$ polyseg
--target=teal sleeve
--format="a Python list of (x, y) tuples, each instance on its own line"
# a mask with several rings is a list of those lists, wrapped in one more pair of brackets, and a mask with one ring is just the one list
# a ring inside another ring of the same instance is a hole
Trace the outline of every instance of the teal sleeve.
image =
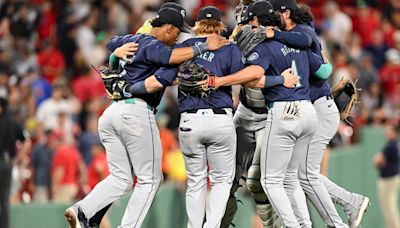
[(327, 64), (321, 64), (321, 66), (319, 68), (314, 74), (315, 77), (321, 79), (325, 80), (329, 78), (329, 77), (332, 73), (332, 65), (329, 63), (325, 63)]
[(112, 53), (109, 58), (109, 65), (111, 70), (113, 70), (118, 69), (119, 65), (119, 58), (118, 58)]

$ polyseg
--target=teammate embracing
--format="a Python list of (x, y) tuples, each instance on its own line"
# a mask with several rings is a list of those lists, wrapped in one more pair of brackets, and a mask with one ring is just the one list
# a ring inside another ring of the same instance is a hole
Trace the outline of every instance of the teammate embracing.
[[(122, 220), (120, 227), (140, 227), (154, 198), (156, 192), (162, 180), (161, 163), (161, 142), (154, 115), (155, 107), (159, 104), (163, 91), (157, 93), (137, 95), (121, 100), (114, 101), (104, 112), (99, 121), (99, 135), (106, 150), (110, 175), (98, 184), (85, 198), (66, 210), (65, 215), (71, 228), (81, 228), (88, 227), (87, 218), (91, 218), (94, 214), (114, 201), (127, 192), (131, 190), (134, 176), (138, 179)], [(132, 42), (138, 43), (139, 47), (135, 54), (134, 58), (127, 62), (121, 60), (123, 67), (123, 79), (132, 84), (142, 81), (151, 76), (162, 66), (166, 66), (170, 64), (178, 64), (210, 49), (215, 50), (227, 44), (225, 40), (219, 37), (215, 36), (189, 47), (172, 49), (168, 46), (173, 45), (181, 31), (185, 32), (184, 23), (184, 14), (172, 8), (164, 8), (158, 12), (157, 16), (152, 22), (153, 29), (148, 34), (117, 36), (111, 39), (107, 45), (108, 50), (114, 51), (126, 44)], [(126, 52), (121, 56), (116, 56), (126, 60)]]
[[(332, 202), (331, 198), (343, 206), (346, 213), (349, 219), (349, 226), (352, 228), (359, 226), (363, 215), (369, 203), (369, 199), (358, 194), (348, 192), (334, 183), (324, 176), (320, 174), (320, 165), (325, 148), (336, 133), (340, 122), (340, 118), (338, 110), (331, 94), (331, 90), (326, 80), (311, 77), (310, 82), (311, 100), (318, 116), (318, 127), (312, 139), (306, 155), (301, 164), (299, 172), (300, 181), (304, 191), (328, 226), (337, 227), (348, 227), (342, 221), (337, 212)], [(274, 7), (282, 15), (283, 21), (283, 27), (285, 30), (299, 32), (309, 35), (313, 39), (312, 52), (322, 57), (321, 50), (322, 52), (321, 44), (315, 31), (310, 25), (313, 19), (313, 17), (308, 7), (304, 5), (298, 6), (295, 0), (270, 0)]]

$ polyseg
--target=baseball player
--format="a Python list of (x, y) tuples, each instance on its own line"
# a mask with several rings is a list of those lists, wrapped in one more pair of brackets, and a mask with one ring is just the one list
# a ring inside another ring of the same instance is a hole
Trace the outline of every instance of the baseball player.
[[(240, 103), (234, 116), (234, 120), (238, 141), (237, 146), (236, 173), (225, 215), (221, 227), (228, 227), (232, 221), (237, 208), (237, 204), (235, 194), (238, 187), (240, 178), (243, 172), (247, 170), (247, 177), (246, 179), (247, 187), (252, 194), (256, 204), (256, 210), (262, 221), (264, 227), (280, 227), (279, 221), (276, 220), (277, 216), (274, 212), (264, 192), (260, 183), (260, 159), (261, 141), (266, 123), (268, 109), (265, 103), (261, 89), (255, 89), (242, 86), (240, 93)], [(259, 27), (261, 22), (268, 18), (269, 11), (265, 10), (266, 1), (256, 1), (246, 5), (239, 5), (240, 10), (237, 14), (237, 21), (239, 25), (244, 25), (248, 23), (249, 25)], [(252, 31), (249, 26), (242, 26), (235, 39), (245, 55), (251, 51), (254, 47), (264, 39), (265, 30), (260, 29), (256, 32)], [(311, 46), (311, 39), (303, 34), (290, 32), (280, 32), (276, 31), (276, 36), (299, 48), (304, 49)], [(294, 82), (285, 81), (283, 76), (268, 76), (266, 84), (267, 88), (279, 85), (291, 87), (298, 82), (298, 77), (294, 77)], [(260, 35), (261, 39), (253, 39), (256, 35)]]
[[(312, 227), (310, 221), (304, 195), (297, 177), (300, 158), (304, 156), (315, 127), (316, 114), (310, 101), (309, 87), (308, 80), (310, 72), (320, 77), (327, 77), (323, 72), (328, 66), (322, 63), (322, 59), (310, 52), (288, 47), (276, 41), (269, 40), (261, 43), (247, 56), (248, 67), (229, 78), (222, 78), (216, 81), (216, 85), (224, 85), (228, 82), (247, 74), (265, 75), (263, 73), (276, 74), (291, 66), (293, 71), (300, 77), (300, 81), (295, 88), (289, 89), (280, 85), (264, 90), (265, 99), (270, 108), (267, 120), (265, 136), (262, 149), (261, 160), (262, 185), (269, 199), (285, 226), (292, 227)], [(269, 26), (280, 17), (273, 13), (273, 7), (269, 4), (265, 4), (265, 11), (269, 12), (269, 20), (264, 21), (264, 26)], [(299, 205), (302, 209), (302, 220), (297, 221), (291, 205)], [(285, 194), (285, 189), (296, 189), (295, 196), (290, 198)], [(261, 82), (257, 87), (264, 87), (264, 81), (266, 77), (262, 77)]]
[[(331, 195), (334, 200), (344, 194), (335, 194), (333, 192), (346, 193), (348, 201), (335, 200), (341, 202), (347, 202), (343, 205), (348, 216), (350, 227), (358, 227), (361, 221), (363, 215), (369, 203), (369, 198), (353, 193), (348, 193), (324, 176), (320, 174), (320, 165), (324, 151), (332, 138), (336, 133), (340, 120), (339, 112), (333, 100), (330, 87), (326, 81), (311, 76), (310, 83), (311, 100), (318, 116), (318, 128), (312, 139), (306, 155), (300, 166), (299, 173), (300, 182), (304, 191), (328, 226), (339, 227), (349, 227), (343, 223), (336, 210), (332, 202)], [(303, 5), (298, 6), (295, 0), (271, 0), (271, 2), (282, 15), (285, 29), (306, 34), (311, 37), (313, 41), (312, 52), (322, 57), (321, 51), (322, 51), (321, 45), (315, 30), (309, 25), (312, 21), (313, 17), (308, 7)], [(329, 187), (331, 194), (328, 191), (326, 187)]]
[[(123, 217), (120, 227), (140, 227), (154, 198), (156, 192), (162, 180), (161, 163), (161, 146), (159, 134), (155, 120), (154, 111), (160, 101), (163, 91), (156, 93), (137, 96), (122, 100), (116, 101), (105, 110), (99, 121), (99, 135), (106, 150), (110, 175), (98, 184), (89, 195), (65, 211), (65, 215), (72, 228), (88, 227), (87, 218), (91, 218), (98, 210), (103, 208), (116, 200), (131, 189), (133, 181), (133, 176), (137, 177), (137, 182)], [(107, 48), (112, 51), (129, 42), (135, 42), (139, 44), (139, 48), (130, 62), (121, 61), (124, 69), (122, 78), (132, 84), (145, 79), (152, 75), (162, 66), (170, 64), (177, 64), (210, 50), (215, 50), (227, 44), (226, 40), (216, 36), (209, 37), (205, 42), (198, 43), (191, 47), (171, 49), (170, 47), (176, 40), (181, 31), (187, 32), (184, 27), (184, 17), (182, 13), (172, 8), (164, 8), (158, 12), (157, 16), (152, 22), (153, 28), (149, 35), (136, 35), (116, 36), (109, 41)]]
[[(105, 207), (96, 213), (93, 217), (89, 219), (89, 227), (98, 227), (102, 219), (110, 207), (112, 205), (110, 204)], [(133, 56), (135, 50), (131, 48), (137, 47), (137, 43), (129, 43), (124, 45), (120, 49), (120, 55), (123, 60), (129, 61), (129, 57)], [(165, 2), (160, 8), (160, 10), (164, 8), (172, 8), (178, 10), (183, 15), (185, 19), (187, 14), (185, 9), (180, 5), (174, 2)], [(151, 24), (152, 19), (150, 19), (145, 21), (143, 25), (137, 30), (136, 34), (146, 34), (150, 33), (151, 29), (153, 28)], [(120, 63), (118, 58), (115, 58), (115, 55), (110, 55), (109, 64), (111, 70), (120, 70)], [(190, 28), (185, 22), (184, 25), (186, 28)]]

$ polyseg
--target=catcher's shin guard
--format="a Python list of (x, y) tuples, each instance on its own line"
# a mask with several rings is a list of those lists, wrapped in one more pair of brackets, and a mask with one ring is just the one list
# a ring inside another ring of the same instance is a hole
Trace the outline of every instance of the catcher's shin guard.
[(236, 193), (240, 185), (239, 183), (243, 172), (240, 166), (241, 165), (236, 164), (236, 171), (234, 180), (231, 189), (230, 195), (227, 204), (224, 216), (222, 219), (220, 228), (229, 228), (232, 223), (235, 213), (236, 215), (237, 207), (237, 202)]
[(255, 164), (253, 163), (250, 167), (248, 171), (248, 176), (246, 182), (248, 190), (252, 193), (254, 200), (256, 204), (256, 211), (259, 216), (260, 217), (265, 228), (277, 228), (281, 226), (280, 220), (269, 201), (260, 183), (261, 173), (259, 164)]

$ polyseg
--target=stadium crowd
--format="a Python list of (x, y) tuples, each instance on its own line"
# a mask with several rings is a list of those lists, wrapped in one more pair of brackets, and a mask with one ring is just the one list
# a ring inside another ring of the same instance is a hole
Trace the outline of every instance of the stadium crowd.
[[(112, 36), (136, 32), (146, 19), (153, 18), (163, 0), (88, 0), (84, 1), (38, 0), (2, 0), (0, 4), (0, 99), (8, 102), (8, 112), (25, 129), (31, 148), (25, 153), (13, 158), (12, 202), (68, 202), (83, 196), (100, 180), (108, 174), (105, 153), (97, 133), (97, 119), (110, 102), (106, 96), (101, 79), (97, 73), (90, 65), (97, 67), (107, 62), (109, 53), (104, 45)], [(354, 109), (353, 127), (343, 122), (331, 146), (348, 145), (357, 141), (357, 129), (365, 125), (398, 125), (400, 114), (400, 0), (340, 0), (336, 1), (316, 0), (300, 1), (310, 6), (315, 17), (315, 26), (334, 67), (331, 85), (343, 77), (358, 81), (361, 92), (361, 103)], [(185, 181), (185, 172), (179, 150), (176, 131), (179, 121), (176, 99), (176, 89), (168, 89), (157, 114), (163, 149), (163, 170), (167, 179), (181, 183)], [(199, 8), (206, 5), (215, 5), (223, 11), (223, 20), (228, 27), (227, 37), (235, 25), (235, 10), (238, 0), (184, 0), (178, 1), (188, 11), (188, 23), (192, 25)]]

